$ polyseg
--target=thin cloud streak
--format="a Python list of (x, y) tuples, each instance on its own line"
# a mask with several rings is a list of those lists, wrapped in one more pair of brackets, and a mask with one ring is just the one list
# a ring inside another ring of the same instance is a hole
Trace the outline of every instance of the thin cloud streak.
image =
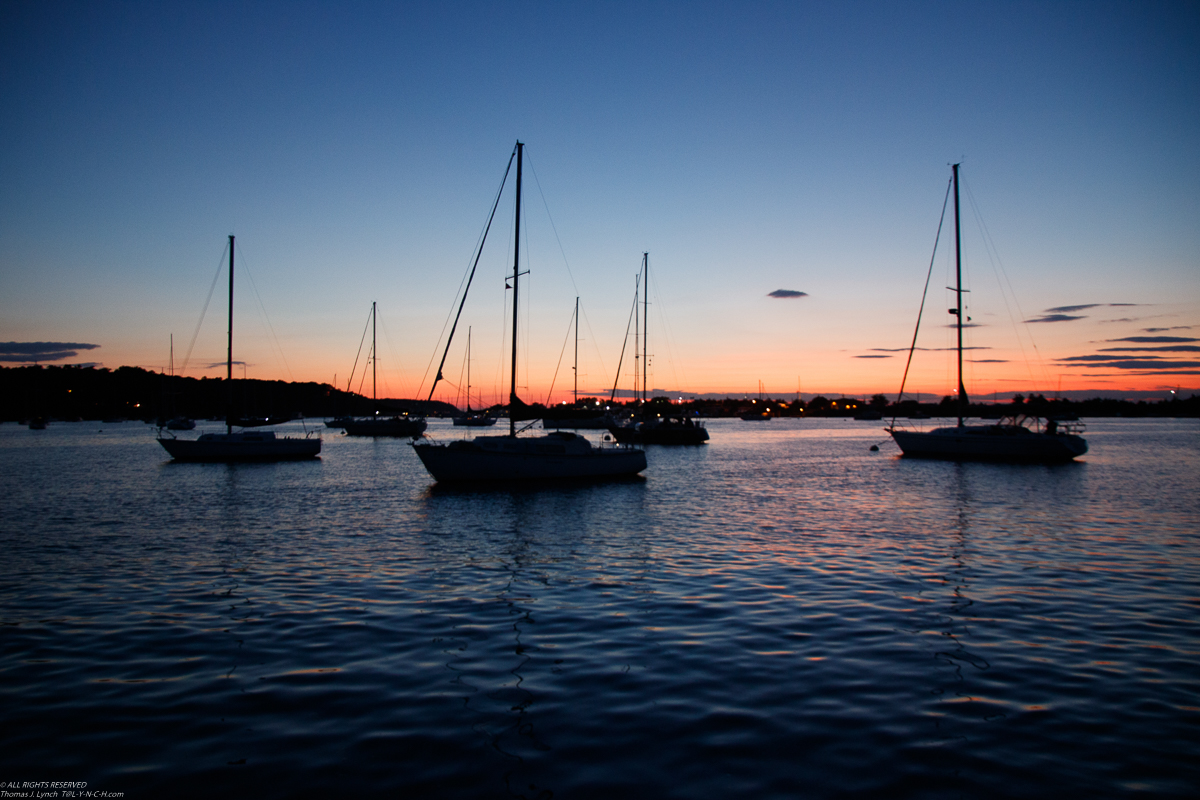
[(1194, 338), (1170, 336), (1133, 336), (1116, 339), (1110, 339), (1104, 341), (1113, 343), (1120, 342), (1147, 343), (1185, 343), (1200, 342), (1200, 339)]
[(1114, 359), (1107, 356), (1075, 356), (1058, 359), (1059, 363), (1065, 366), (1075, 363), (1085, 363), (1090, 366), (1124, 370), (1160, 370), (1166, 368), (1174, 369), (1193, 368), (1200, 368), (1200, 361), (1180, 361), (1162, 360), (1150, 358), (1122, 360)]
[(1066, 314), (1051, 314), (1042, 317), (1025, 320), (1026, 323), (1047, 323), (1073, 321), (1088, 318), (1084, 316), (1077, 316)]
[[(1121, 375), (1122, 379), (1130, 377), (1145, 377), (1191, 375), (1200, 375), (1200, 369), (1181, 369), (1177, 370), (1161, 370), (1131, 371)], [(1107, 378), (1112, 376), (1111, 374), (1101, 373), (1078, 373), (1080, 377), (1093, 378)]]
[(1171, 345), (1173, 346), (1155, 347), (1129, 347), (1101, 348), (1099, 352), (1200, 352), (1200, 346), (1196, 345)]
[[(897, 353), (895, 352), (908, 352), (910, 348), (871, 348), (871, 352)], [(928, 348), (918, 347), (914, 350), (925, 352), (934, 352), (957, 351), (956, 347), (936, 348)], [(975, 350), (989, 350), (994, 348), (987, 346), (964, 346), (962, 351)]]

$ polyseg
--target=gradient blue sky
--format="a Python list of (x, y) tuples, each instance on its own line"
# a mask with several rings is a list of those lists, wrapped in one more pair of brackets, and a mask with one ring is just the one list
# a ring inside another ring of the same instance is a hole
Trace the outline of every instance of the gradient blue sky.
[[(53, 362), (166, 367), (171, 334), (180, 366), (230, 233), (238, 235), (236, 354), (250, 377), (346, 383), (372, 300), (379, 302), (381, 395), (412, 396), (429, 386), (428, 367), (515, 139), (525, 141), (529, 270), (521, 381), (528, 399), (543, 401), (565, 340), (576, 293), (582, 297), (581, 389), (603, 393), (613, 382), (642, 252), (650, 251), (652, 275), (651, 386), (666, 392), (773, 393), (896, 393), (915, 318), (952, 161), (957, 161), (1000, 259), (990, 259), (964, 194), (964, 240), (973, 320), (968, 392), (1160, 389), (1200, 385), (1200, 3), (88, 3), (42, 2), (0, 5), (0, 363), (18, 365), (42, 342), (99, 345)], [(503, 272), (510, 259), (511, 208), (503, 205), (462, 323), (473, 327), (473, 383), (489, 402), (502, 388)], [(940, 395), (954, 391), (947, 324), (949, 259), (938, 258), (911, 389)], [(224, 289), (217, 288), (186, 373), (217, 375), (224, 356)], [(466, 340), (456, 339), (442, 399), (454, 400)], [(559, 369), (558, 388), (570, 385), (569, 364)], [(806, 296), (773, 298), (780, 288)]]

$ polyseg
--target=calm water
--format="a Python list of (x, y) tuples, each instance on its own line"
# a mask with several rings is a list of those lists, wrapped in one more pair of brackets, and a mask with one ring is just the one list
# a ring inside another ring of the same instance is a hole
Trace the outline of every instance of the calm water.
[(0, 781), (77, 781), (128, 797), (896, 797), (1195, 796), (1200, 789), (1200, 427), (1197, 421), (1098, 420), (1089, 423), (1090, 454), (1080, 463), (1055, 467), (919, 462), (900, 460), (877, 422), (720, 420), (710, 423), (711, 444), (691, 449), (649, 448), (645, 480), (568, 488), (475, 491), (435, 489), (407, 443), (327, 435), (320, 461), (270, 465), (173, 465), (142, 423), (54, 423), (44, 432), (0, 424)]

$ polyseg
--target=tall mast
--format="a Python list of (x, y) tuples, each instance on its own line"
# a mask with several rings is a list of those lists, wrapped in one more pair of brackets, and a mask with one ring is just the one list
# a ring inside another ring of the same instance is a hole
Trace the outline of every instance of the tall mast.
[(963, 308), (961, 278), (961, 232), (959, 208), (959, 164), (952, 165), (953, 173), (956, 247), (956, 307), (953, 312), (956, 316), (957, 339), (958, 409), (958, 427), (962, 427), (969, 402), (965, 390), (963, 379), (963, 344), (962, 339), (963, 317)]
[(648, 266), (648, 252), (644, 252), (643, 269), (645, 277), (644, 286), (645, 292), (643, 298), (643, 324), (644, 328), (642, 340), (643, 350), (642, 378), (643, 382), (642, 389), (642, 403), (644, 407), (647, 397), (648, 363), (648, 303), (649, 289)]
[(466, 396), (466, 414), (469, 416), (471, 412), (470, 401), (470, 364), (471, 342), (471, 327), (469, 326), (468, 331), (467, 354), (466, 373), (467, 371)]
[(579, 299), (577, 295), (575, 306), (575, 321), (574, 319), (575, 335), (574, 372), (574, 404), (578, 406), (578, 347)]
[(232, 361), (234, 282), (234, 247), (235, 239), (234, 235), (229, 235), (229, 286), (228, 319), (227, 373), (227, 406), (226, 411), (227, 435), (232, 433), (231, 419), (233, 408)]
[(516, 180), (514, 253), (513, 292), (513, 318), (510, 395), (510, 435), (515, 436), (516, 432), (514, 415), (516, 411), (517, 393), (516, 395), (517, 367), (518, 303), (519, 255), (521, 208), (523, 143), (517, 140), (517, 173)]
[(373, 301), (372, 308), (372, 348), (371, 353), (373, 380), (373, 410), (376, 418), (378, 415), (376, 372), (377, 365), (376, 342), (376, 301)]
[(640, 310), (639, 306), (642, 276), (642, 271), (639, 271), (635, 284), (634, 319), (635, 346), (634, 351), (634, 369), (633, 398), (636, 402), (639, 396), (640, 364), (641, 360), (640, 343)]

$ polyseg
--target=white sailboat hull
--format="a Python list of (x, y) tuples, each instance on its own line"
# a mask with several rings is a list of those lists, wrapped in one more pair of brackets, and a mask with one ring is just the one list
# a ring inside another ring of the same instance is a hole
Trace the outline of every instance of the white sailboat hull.
[(296, 460), (316, 457), (321, 451), (321, 438), (278, 437), (272, 432), (254, 431), (233, 433), (206, 433), (194, 440), (159, 438), (159, 442), (175, 460), (196, 462), (267, 461)]
[(635, 476), (647, 467), (645, 451), (621, 447), (599, 448), (573, 434), (560, 432), (545, 436), (522, 438), (507, 436), (488, 436), (444, 445), (424, 442), (412, 445), (418, 456), (431, 475), (439, 482), (486, 481), (531, 481), (573, 479), (597, 479)]
[(1081, 437), (1073, 434), (1036, 432), (1018, 425), (990, 425), (940, 428), (925, 432), (896, 430), (889, 431), (905, 457), (928, 458), (951, 460), (979, 460), (1046, 463), (1069, 461), (1088, 452), (1087, 442)]

